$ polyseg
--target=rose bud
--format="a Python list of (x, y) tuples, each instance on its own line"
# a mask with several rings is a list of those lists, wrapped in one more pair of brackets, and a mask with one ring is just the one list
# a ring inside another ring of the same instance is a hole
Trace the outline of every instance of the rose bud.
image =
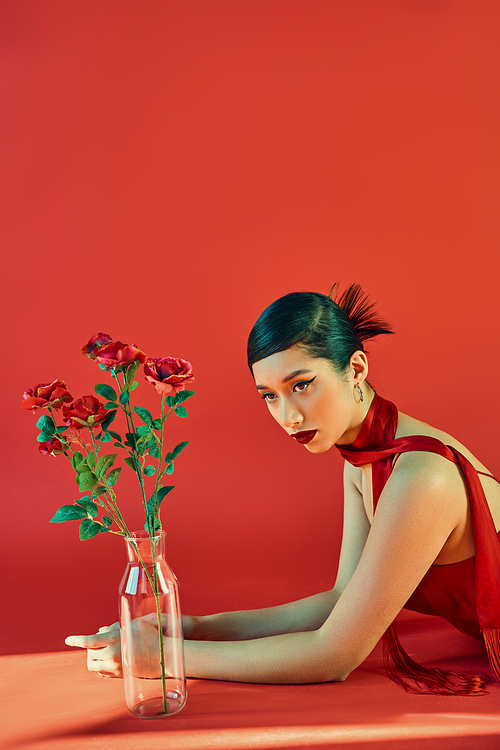
[(66, 388), (65, 382), (61, 380), (56, 380), (49, 384), (39, 384), (33, 389), (28, 389), (23, 395), (23, 401), (20, 408), (27, 409), (31, 409), (34, 413), (38, 408), (53, 407), (59, 410), (63, 403), (72, 401), (73, 397)]
[(89, 356), (89, 358), (94, 359), (96, 358), (96, 353), (98, 349), (107, 344), (111, 343), (113, 341), (112, 337), (105, 333), (99, 332), (94, 335), (81, 349), (82, 354)]
[(145, 354), (134, 345), (125, 344), (119, 341), (114, 341), (101, 347), (95, 352), (95, 358), (98, 363), (109, 369), (114, 368), (118, 370), (123, 369), (132, 362), (137, 360), (142, 363), (145, 359)]
[(55, 438), (51, 438), (48, 442), (39, 443), (39, 453), (47, 455), (57, 455), (63, 453), (64, 451), (61, 441)]
[(156, 390), (159, 394), (166, 395), (170, 393), (185, 390), (186, 386), (194, 381), (192, 374), (192, 367), (191, 363), (180, 358), (164, 357), (166, 358), (148, 358), (144, 365), (145, 380), (154, 385)]
[[(63, 417), (67, 426), (78, 430), (91, 424), (95, 425), (103, 421), (106, 417), (108, 413), (102, 403), (94, 395), (87, 395), (75, 401), (68, 406), (63, 406)], [(89, 417), (93, 417), (93, 421), (89, 422)]]

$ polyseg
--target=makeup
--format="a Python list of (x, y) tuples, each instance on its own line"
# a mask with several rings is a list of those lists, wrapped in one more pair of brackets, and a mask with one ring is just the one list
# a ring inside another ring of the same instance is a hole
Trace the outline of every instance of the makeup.
[(300, 444), (305, 444), (311, 441), (314, 437), (317, 431), (315, 429), (310, 431), (303, 431), (291, 434), (290, 436), (296, 439)]

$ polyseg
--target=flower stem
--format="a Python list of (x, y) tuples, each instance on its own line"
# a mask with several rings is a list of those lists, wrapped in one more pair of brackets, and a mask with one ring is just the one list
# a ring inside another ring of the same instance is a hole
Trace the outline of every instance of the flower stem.
[(157, 567), (155, 544), (155, 537), (150, 535), (149, 540), (151, 548), (153, 576), (152, 580), (146, 564), (139, 551), (139, 545), (132, 537), (129, 541), (133, 543), (137, 553), (138, 560), (143, 568), (150, 584), (155, 598), (156, 613), (158, 624), (159, 654), (161, 674), (163, 709), (164, 713), (168, 715), (168, 709), (166, 683), (166, 677), (164, 653), (164, 646), (162, 616), (159, 592), (159, 583)]
[(159, 589), (158, 575), (156, 559), (156, 552), (153, 541), (151, 538), (152, 560), (153, 560), (154, 582), (154, 593), (156, 606), (156, 610), (158, 622), (159, 644), (159, 649), (162, 687), (163, 709), (166, 714), (168, 714), (165, 667), (162, 616), (160, 604)]
[[(161, 408), (160, 418), (161, 426), (160, 430), (159, 447), (159, 451), (158, 468), (156, 478), (154, 493), (154, 507), (157, 508), (157, 496), (161, 474), (160, 470), (162, 458), (163, 450), (163, 416), (165, 399), (165, 395), (162, 393)], [(157, 515), (159, 523), (159, 530), (161, 531), (162, 527), (160, 514), (160, 510), (158, 507), (157, 511)]]
[[(146, 514), (146, 507), (147, 503), (141, 468), (140, 465), (138, 453), (135, 446), (137, 434), (134, 426), (132, 411), (130, 407), (130, 401), (127, 404), (123, 405), (129, 431), (133, 436), (133, 442), (134, 444), (131, 448), (133, 455), (135, 466), (135, 471), (140, 485), (144, 508)], [(120, 395), (123, 391), (117, 373), (113, 370), (111, 375), (115, 378), (120, 389)], [(125, 375), (123, 372), (123, 386), (126, 382)]]

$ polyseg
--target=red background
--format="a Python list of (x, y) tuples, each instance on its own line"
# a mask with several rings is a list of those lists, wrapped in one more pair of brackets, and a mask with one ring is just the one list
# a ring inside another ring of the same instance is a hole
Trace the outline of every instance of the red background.
[[(176, 488), (164, 506), (170, 561), (180, 580), (183, 610), (192, 614), (273, 604), (314, 593), (334, 584), (341, 529), (341, 461), (334, 451), (316, 457), (287, 440), (255, 393), (245, 360), (246, 337), (256, 317), (274, 298), (293, 290), (326, 291), (335, 280), (361, 282), (398, 334), (371, 347), (373, 385), (407, 412), (461, 438), (492, 471), (500, 473), (498, 450), (498, 276), (500, 133), (498, 25), (500, 10), (497, 2), (429, 0), (342, 2), (338, 0), (149, 0), (3, 1), (0, 8), (2, 198), (1, 209), (3, 311), (2, 510), (3, 652), (10, 653), (60, 649), (66, 634), (89, 632), (116, 619), (116, 591), (125, 560), (123, 541), (109, 535), (80, 544), (76, 524), (48, 525), (56, 508), (77, 498), (73, 474), (64, 461), (37, 454), (35, 418), (18, 408), (25, 388), (63, 377), (74, 396), (88, 394), (103, 375), (78, 350), (98, 329), (139, 346), (151, 356), (182, 356), (195, 364), (196, 396), (188, 403), (189, 419), (171, 421), (169, 441), (192, 440), (172, 476)], [(120, 479), (123, 512), (141, 526), (137, 488)], [(153, 389), (144, 382), (135, 402), (155, 409), (158, 402)]]

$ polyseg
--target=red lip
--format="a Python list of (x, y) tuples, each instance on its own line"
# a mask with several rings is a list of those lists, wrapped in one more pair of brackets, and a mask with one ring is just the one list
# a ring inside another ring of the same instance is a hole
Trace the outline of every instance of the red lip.
[(311, 441), (315, 435), (317, 431), (315, 429), (310, 431), (303, 431), (291, 434), (290, 436), (296, 439), (300, 444), (305, 444)]

